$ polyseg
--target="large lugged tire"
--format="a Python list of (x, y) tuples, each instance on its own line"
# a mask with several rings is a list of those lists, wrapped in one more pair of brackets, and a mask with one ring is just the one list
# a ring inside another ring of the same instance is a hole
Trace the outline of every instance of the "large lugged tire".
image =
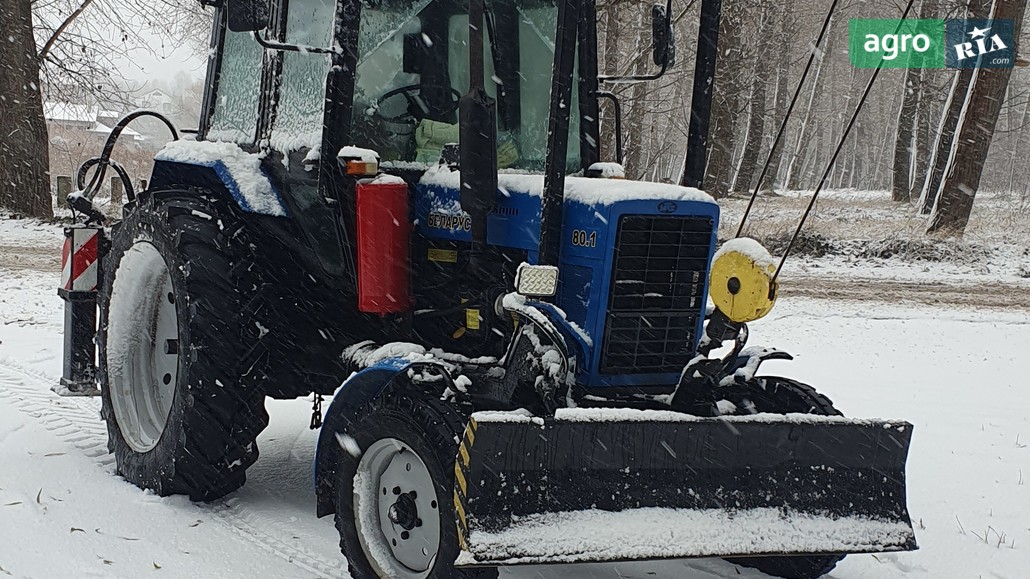
[(238, 313), (240, 308), (232, 279), (233, 259), (226, 224), (199, 192), (143, 194), (113, 229), (111, 251), (105, 258), (100, 294), (99, 365), (102, 394), (102, 414), (108, 425), (109, 449), (115, 454), (118, 472), (130, 482), (161, 495), (185, 494), (194, 500), (212, 500), (238, 488), (245, 482), (245, 471), (258, 457), (256, 437), (268, 423), (263, 394), (240, 387), (236, 365), (241, 358)]
[[(834, 407), (830, 399), (816, 391), (813, 387), (790, 379), (777, 377), (760, 377), (755, 379), (755, 387), (751, 393), (750, 400), (755, 406), (754, 411), (760, 413), (801, 413), (839, 416), (843, 414)], [(842, 555), (822, 555), (818, 556), (797, 556), (734, 558), (728, 560), (733, 563), (757, 569), (766, 574), (787, 579), (815, 579), (828, 573), (846, 556)]]
[(356, 579), (395, 577), (402, 579), (492, 579), (498, 576), (495, 568), (456, 570), (452, 565), (459, 551), (453, 504), (454, 462), (457, 452), (457, 439), (464, 428), (464, 420), (458, 411), (446, 403), (414, 391), (402, 384), (390, 386), (382, 395), (345, 416), (336, 434), (347, 442), (338, 462), (335, 500), (337, 528), (341, 537), (341, 549), (347, 558), (351, 575)]

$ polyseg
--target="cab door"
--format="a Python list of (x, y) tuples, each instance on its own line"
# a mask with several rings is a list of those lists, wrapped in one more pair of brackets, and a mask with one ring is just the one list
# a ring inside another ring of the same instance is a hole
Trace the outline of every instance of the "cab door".
[(327, 274), (328, 279), (346, 287), (351, 286), (350, 252), (345, 250), (341, 220), (341, 203), (328, 177), (336, 171), (336, 151), (323, 151), (327, 96), (327, 79), (331, 66), (331, 55), (305, 49), (307, 47), (324, 48), (333, 46), (337, 4), (335, 0), (281, 0), (273, 13), (272, 32), (279, 45), (294, 47), (294, 50), (269, 50), (271, 61), (266, 67), (265, 120), (261, 143), (269, 154), (269, 169), (281, 176), (287, 204), (302, 236), (306, 239), (318, 264)]

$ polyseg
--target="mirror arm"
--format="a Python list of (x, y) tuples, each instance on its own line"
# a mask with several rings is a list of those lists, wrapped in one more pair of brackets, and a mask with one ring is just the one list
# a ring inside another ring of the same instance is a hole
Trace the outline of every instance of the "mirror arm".
[[(601, 82), (618, 83), (627, 83), (644, 82), (656, 80), (665, 75), (669, 65), (669, 51), (667, 51), (661, 67), (658, 72), (648, 75), (627, 75), (623, 76), (613, 75), (599, 75), (597, 80)], [(669, 25), (672, 28), (671, 11), (672, 0), (666, 0), (666, 12), (667, 18), (670, 18)]]
[(662, 77), (668, 69), (668, 58), (666, 58), (658, 72), (650, 75), (631, 75), (621, 76), (599, 75), (598, 80), (602, 82), (619, 83), (624, 83), (643, 82), (656, 80)]
[(269, 40), (256, 31), (252, 31), (251, 34), (258, 43), (266, 49), (280, 51), (287, 51), (317, 54), (336, 54), (342, 52), (340, 49), (308, 46), (287, 44)]

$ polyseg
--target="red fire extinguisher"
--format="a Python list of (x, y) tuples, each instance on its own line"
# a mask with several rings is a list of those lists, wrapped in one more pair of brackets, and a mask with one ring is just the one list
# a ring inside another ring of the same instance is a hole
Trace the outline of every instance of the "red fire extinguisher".
[(410, 246), (411, 224), (409, 216), (409, 192), (407, 183), (400, 178), (387, 175), (381, 175), (375, 179), (359, 182), (356, 187), (357, 231), (358, 305), (359, 311), (383, 315), (407, 311), (411, 307), (410, 286)]

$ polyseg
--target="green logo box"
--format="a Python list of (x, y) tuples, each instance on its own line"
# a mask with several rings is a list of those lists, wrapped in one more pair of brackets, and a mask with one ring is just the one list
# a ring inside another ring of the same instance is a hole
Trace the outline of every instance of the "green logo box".
[(851, 64), (857, 68), (943, 68), (945, 64), (945, 21), (941, 19), (851, 19), (849, 23), (849, 54)]

